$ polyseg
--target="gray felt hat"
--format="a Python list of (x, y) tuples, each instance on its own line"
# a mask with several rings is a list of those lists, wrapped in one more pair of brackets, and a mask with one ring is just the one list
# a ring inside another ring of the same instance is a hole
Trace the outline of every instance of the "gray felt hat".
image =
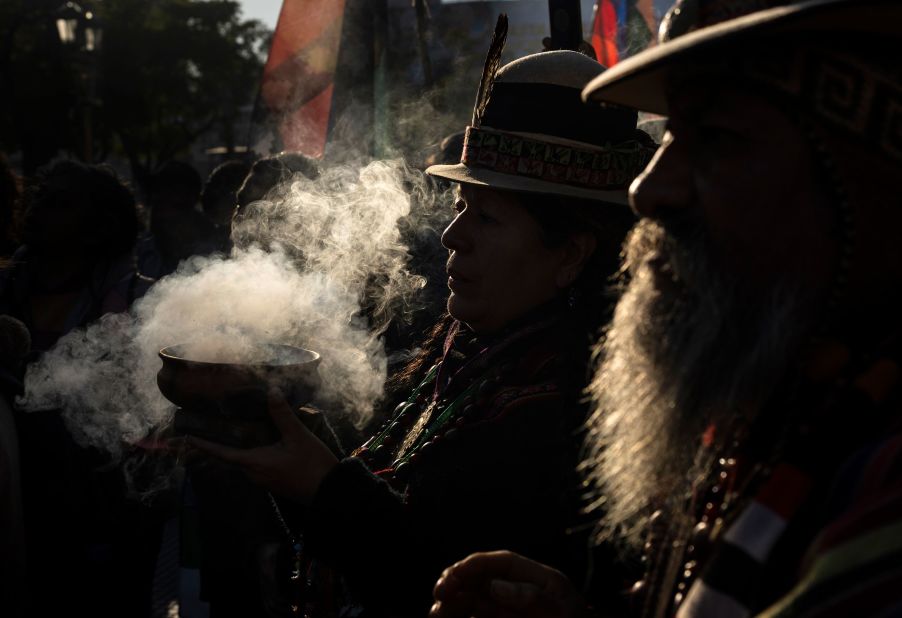
[(522, 192), (545, 194), (626, 204), (629, 184), (644, 168), (656, 149), (656, 144), (647, 134), (636, 129), (637, 114), (634, 110), (608, 109), (585, 105), (579, 95), (587, 82), (604, 72), (605, 68), (591, 58), (575, 51), (552, 51), (529, 55), (498, 68), (506, 21), (499, 20), (479, 89), (472, 122), (467, 128), (461, 161), (453, 165), (433, 165), (426, 170), (428, 174), (456, 182)]

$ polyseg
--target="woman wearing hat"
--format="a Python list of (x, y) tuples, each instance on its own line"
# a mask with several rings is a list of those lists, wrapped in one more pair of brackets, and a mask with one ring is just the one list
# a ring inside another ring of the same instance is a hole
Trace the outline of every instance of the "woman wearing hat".
[[(289, 534), (304, 534), (297, 546), (297, 579), (326, 565), (342, 575), (356, 601), (377, 612), (424, 613), (430, 605), (432, 583), (443, 567), (473, 551), (509, 547), (546, 562), (579, 579), (586, 571), (587, 537), (567, 532), (578, 509), (576, 431), (585, 420), (580, 398), (586, 383), (590, 343), (608, 314), (611, 299), (605, 293), (609, 277), (617, 268), (620, 244), (633, 219), (625, 204), (626, 188), (654, 151), (653, 141), (635, 128), (636, 112), (594, 109), (581, 105), (580, 88), (604, 68), (577, 52), (548, 52), (525, 57), (497, 70), (507, 20), (499, 20), (460, 164), (432, 166), (427, 173), (459, 183), (455, 218), (441, 238), (448, 251), (448, 315), (439, 319), (419, 358), (392, 381), (405, 394), (382, 429), (349, 457), (340, 460), (299, 421), (277, 395), (270, 399), (271, 414), (283, 433), (280, 443), (244, 452), (198, 441), (199, 447), (246, 468), (251, 477), (286, 502), (306, 506), (303, 524), (284, 517)], [(306, 599), (320, 594), (323, 578), (311, 577)]]

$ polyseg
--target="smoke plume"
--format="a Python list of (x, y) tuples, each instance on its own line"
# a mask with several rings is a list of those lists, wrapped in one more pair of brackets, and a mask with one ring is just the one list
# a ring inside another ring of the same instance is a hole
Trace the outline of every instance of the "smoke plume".
[(108, 315), (88, 327), (70, 332), (28, 369), (23, 406), (29, 410), (62, 408), (69, 428), (81, 443), (100, 447), (114, 454), (168, 420), (174, 408), (157, 390), (158, 350), (169, 345), (188, 343), (202, 347), (205, 358), (248, 361), (261, 343), (281, 343), (317, 350), (322, 356), (320, 372), (323, 381), (316, 401), (325, 409), (347, 414), (357, 426), (365, 422), (382, 393), (388, 359), (379, 335), (390, 321), (415, 308), (415, 296), (426, 280), (410, 271), (408, 250), (401, 231), (426, 229), (435, 197), (422, 175), (399, 162), (376, 161), (361, 167), (341, 166), (325, 170), (316, 181), (297, 175), (285, 181), (254, 207), (232, 232), (237, 245), (230, 256), (196, 257), (182, 263), (175, 273), (159, 281), (126, 314)]

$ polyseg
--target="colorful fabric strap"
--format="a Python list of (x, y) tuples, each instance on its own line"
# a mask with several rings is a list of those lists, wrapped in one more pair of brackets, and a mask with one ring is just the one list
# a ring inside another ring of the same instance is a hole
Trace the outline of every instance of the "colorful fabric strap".
[(836, 483), (837, 492), (851, 500), (821, 533), (809, 550), (802, 577), (795, 587), (776, 604), (760, 615), (765, 618), (795, 618), (799, 616), (899, 616), (902, 609), (902, 504), (902, 435), (897, 434), (857, 455)]
[(745, 618), (751, 615), (758, 591), (755, 584), (763, 579), (774, 547), (785, 531), (789, 522), (801, 507), (808, 496), (811, 486), (811, 478), (803, 471), (786, 463), (778, 465), (750, 504), (742, 511), (723, 536), (722, 545), (711, 560), (703, 577), (694, 582), (676, 614), (677, 618), (689, 618), (705, 616), (716, 616), (720, 618)]
[(467, 127), (461, 163), (469, 167), (488, 169), (500, 173), (525, 177), (556, 183), (601, 190), (612, 190), (625, 189), (650, 160), (657, 148), (654, 144), (632, 140), (597, 148), (588, 147), (582, 148), (567, 144), (554, 143), (483, 127)]
[[(902, 434), (898, 433), (898, 401), (894, 395), (902, 370), (891, 355), (869, 362), (865, 370), (851, 374), (853, 380), (837, 374), (834, 386), (825, 392), (823, 404), (810, 406), (811, 412), (789, 439), (774, 467), (761, 468), (765, 477), (750, 500), (729, 523), (705, 565), (700, 578), (693, 582), (676, 614), (676, 618), (744, 618), (754, 615), (763, 618), (829, 618), (854, 615), (895, 616), (902, 607), (902, 450)], [(794, 587), (775, 600), (772, 573), (788, 566), (799, 577)], [(803, 557), (794, 553), (779, 555), (778, 544), (785, 549), (795, 543), (791, 537), (820, 530)], [(892, 432), (889, 438), (875, 444), (874, 437), (882, 434), (881, 427)], [(825, 377), (812, 377), (812, 388), (820, 390)], [(792, 565), (779, 564), (791, 555), (800, 562)]]

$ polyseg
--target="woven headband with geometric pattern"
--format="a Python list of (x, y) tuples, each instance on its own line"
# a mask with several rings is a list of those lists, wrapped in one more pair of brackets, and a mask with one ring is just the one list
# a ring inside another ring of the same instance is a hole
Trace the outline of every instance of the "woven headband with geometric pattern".
[(591, 189), (606, 190), (626, 189), (639, 171), (645, 167), (658, 147), (651, 141), (630, 140), (605, 146), (575, 145), (537, 139), (484, 127), (467, 127), (461, 163), (471, 167), (477, 167), (501, 173)]
[(800, 45), (781, 55), (769, 54), (744, 61), (744, 71), (747, 76), (796, 101), (800, 106), (826, 125), (850, 135), (894, 160), (902, 160), (902, 84), (900, 80), (882, 72), (862, 58), (812, 45)]
[[(755, 54), (741, 49), (740, 72), (789, 97), (825, 124), (847, 132), (894, 159), (902, 159), (902, 73), (897, 67), (883, 74), (865, 58), (862, 50), (870, 49), (871, 61), (880, 57), (890, 60), (898, 47), (891, 42), (879, 43), (879, 36), (856, 41), (828, 33), (824, 42), (816, 43), (810, 34), (797, 33), (789, 43), (776, 39), (757, 42)], [(691, 32), (766, 9), (794, 4), (791, 0), (678, 0), (665, 18), (661, 34), (662, 42), (672, 40)]]

